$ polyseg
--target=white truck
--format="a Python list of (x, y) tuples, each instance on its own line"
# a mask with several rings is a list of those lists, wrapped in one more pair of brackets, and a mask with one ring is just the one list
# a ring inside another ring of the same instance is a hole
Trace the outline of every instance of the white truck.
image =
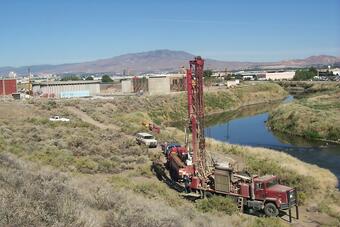
[(62, 122), (69, 122), (70, 120), (70, 119), (58, 116), (59, 115), (56, 115), (51, 117), (50, 116), (49, 120), (55, 122), (61, 121)]
[(139, 145), (143, 144), (151, 148), (153, 148), (157, 147), (158, 143), (154, 136), (148, 133), (137, 133), (136, 136), (136, 140)]

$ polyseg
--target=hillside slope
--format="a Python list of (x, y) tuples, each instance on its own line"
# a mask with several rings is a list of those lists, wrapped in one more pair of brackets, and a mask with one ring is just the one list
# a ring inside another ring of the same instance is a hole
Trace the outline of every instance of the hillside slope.
[[(40, 65), (17, 67), (0, 67), (0, 74), (8, 74), (11, 70), (19, 74), (27, 74), (27, 69), (30, 68), (33, 73), (91, 73), (106, 72), (121, 73), (125, 70), (134, 73), (178, 71), (182, 67), (187, 65), (189, 60), (193, 59), (194, 55), (183, 51), (163, 50), (154, 50), (145, 52), (125, 54), (111, 58), (78, 63), (55, 65)], [(324, 65), (333, 64), (340, 61), (340, 58), (331, 56), (322, 55), (318, 56), (314, 56), (304, 59), (291, 60), (275, 62), (252, 62), (230, 61), (223, 61), (211, 59), (206, 59), (205, 66), (206, 68), (222, 70), (235, 70), (257, 68), (261, 69), (268, 68), (302, 67), (317, 65)]]

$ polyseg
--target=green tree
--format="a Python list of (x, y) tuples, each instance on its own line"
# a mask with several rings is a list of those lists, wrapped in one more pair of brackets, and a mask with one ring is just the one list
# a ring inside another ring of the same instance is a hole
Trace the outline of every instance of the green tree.
[(103, 75), (101, 80), (102, 80), (103, 83), (107, 83), (112, 82), (114, 81), (110, 78), (111, 77), (107, 75)]
[(202, 76), (207, 77), (211, 77), (213, 73), (212, 70), (207, 69), (209, 70), (204, 70), (204, 75)]
[(300, 69), (296, 70), (295, 74), (293, 78), (293, 80), (297, 80), (299, 81), (306, 80), (310, 80), (314, 78), (316, 75), (317, 77), (317, 70), (314, 68), (312, 67), (308, 69)]
[(88, 78), (87, 76), (85, 80), (93, 80), (95, 79), (91, 76), (88, 76)]
[(62, 81), (77, 81), (82, 79), (78, 76), (76, 75), (66, 75), (68, 76), (64, 76), (61, 80)]

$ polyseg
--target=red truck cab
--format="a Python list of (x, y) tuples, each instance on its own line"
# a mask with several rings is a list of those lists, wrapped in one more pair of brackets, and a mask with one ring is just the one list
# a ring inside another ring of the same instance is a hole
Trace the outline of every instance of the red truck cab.
[(287, 209), (295, 205), (297, 201), (296, 195), (297, 196), (295, 189), (290, 187), (279, 184), (278, 180), (276, 176), (268, 175), (263, 176), (254, 178), (254, 188), (255, 200), (262, 201), (264, 202), (264, 209), (265, 213), (269, 216), (275, 216), (278, 214), (278, 210), (282, 210)]

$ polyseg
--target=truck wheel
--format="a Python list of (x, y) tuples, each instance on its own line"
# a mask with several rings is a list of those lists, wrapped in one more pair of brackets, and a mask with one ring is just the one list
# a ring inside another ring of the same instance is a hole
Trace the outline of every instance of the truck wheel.
[(268, 203), (266, 203), (264, 209), (265, 214), (270, 217), (275, 217), (279, 214), (279, 210), (277, 209), (276, 205), (270, 202)]
[(214, 195), (212, 193), (208, 191), (209, 192), (205, 192), (205, 198), (210, 198)]

